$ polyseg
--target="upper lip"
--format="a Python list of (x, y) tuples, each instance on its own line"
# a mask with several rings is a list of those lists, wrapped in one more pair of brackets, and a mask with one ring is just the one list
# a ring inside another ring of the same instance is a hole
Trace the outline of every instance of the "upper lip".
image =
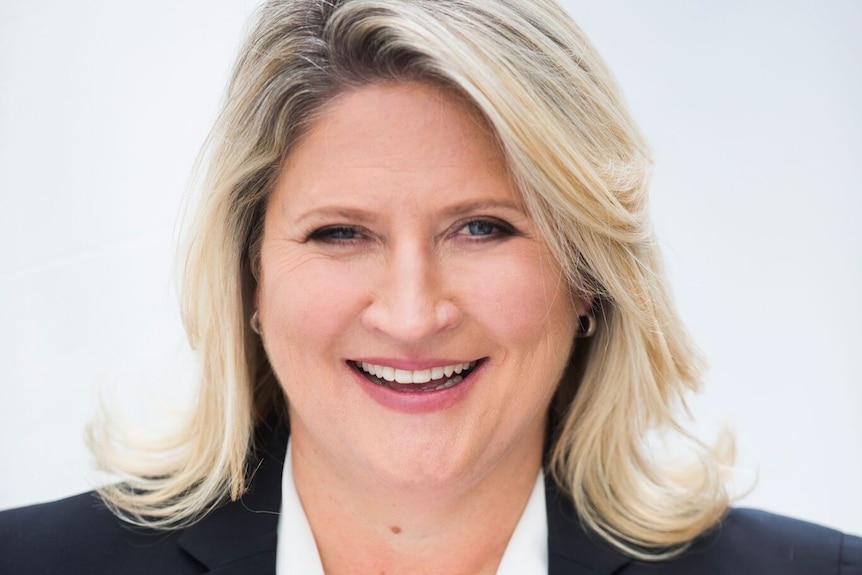
[(379, 357), (357, 357), (350, 360), (355, 363), (366, 363), (398, 369), (411, 371), (430, 369), (436, 367), (442, 367), (480, 361), (483, 358), (461, 359), (439, 359), (437, 358), (427, 359), (385, 358)]

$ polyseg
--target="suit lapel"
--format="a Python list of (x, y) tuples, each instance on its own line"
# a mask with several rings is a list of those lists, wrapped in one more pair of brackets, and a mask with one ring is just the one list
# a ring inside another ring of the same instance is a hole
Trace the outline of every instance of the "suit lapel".
[(632, 560), (614, 549), (594, 535), (588, 533), (581, 524), (569, 499), (559, 491), (550, 474), (546, 474), (546, 499), (549, 539), (548, 543), (549, 561), (549, 575), (609, 575), (629, 564)]
[(281, 497), (281, 477), (288, 434), (287, 424), (271, 421), (260, 429), (257, 438), (258, 452), (258, 464), (248, 492), (238, 501), (226, 503), (208, 514), (204, 519), (185, 530), (179, 541), (180, 547), (209, 569), (208, 573), (215, 575), (275, 575), (278, 516)]

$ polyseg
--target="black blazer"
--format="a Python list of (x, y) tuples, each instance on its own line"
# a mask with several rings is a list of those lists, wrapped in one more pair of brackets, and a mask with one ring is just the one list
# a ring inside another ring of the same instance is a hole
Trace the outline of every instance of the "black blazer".
[[(92, 492), (59, 501), (0, 512), (0, 575), (59, 574), (110, 575), (179, 575), (208, 573), (214, 575), (274, 575), (283, 460), (287, 438), (287, 429), (262, 433), (261, 460), (249, 490), (240, 501), (225, 504), (188, 529), (163, 533), (127, 526), (110, 513)], [(689, 550), (676, 559), (657, 563), (632, 560), (583, 530), (568, 499), (549, 481), (546, 487), (548, 525), (549, 575), (862, 575), (862, 539), (830, 529), (754, 510), (731, 510), (718, 527), (698, 539)]]

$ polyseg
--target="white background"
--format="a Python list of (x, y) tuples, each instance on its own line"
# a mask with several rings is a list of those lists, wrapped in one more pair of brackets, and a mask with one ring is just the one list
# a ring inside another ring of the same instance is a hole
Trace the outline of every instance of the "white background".
[[(699, 430), (707, 440), (725, 423), (737, 432), (743, 481), (757, 476), (756, 489), (742, 502), (862, 534), (862, 161), (862, 4), (854, 1), (758, 1), (692, 2), (681, 0), (570, 0), (566, 5), (609, 62), (656, 154), (652, 211), (683, 317), (712, 363), (704, 393), (691, 401)], [(195, 156), (214, 117), (245, 20), (256, 3), (249, 0), (203, 0), (127, 2), (112, 0), (0, 0), (0, 509), (50, 499), (89, 489), (94, 478), (83, 441), (83, 426), (95, 414), (97, 392), (112, 394), (145, 424), (152, 409), (170, 406), (188, 395), (190, 363), (177, 313), (171, 267), (177, 217)]]

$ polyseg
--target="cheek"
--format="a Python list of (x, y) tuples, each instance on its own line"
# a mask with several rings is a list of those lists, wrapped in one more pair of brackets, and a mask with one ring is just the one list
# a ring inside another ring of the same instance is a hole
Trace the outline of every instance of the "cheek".
[[(338, 399), (345, 391), (337, 382), (342, 365), (339, 361), (338, 347), (356, 314), (357, 303), (355, 278), (341, 266), (337, 271), (330, 260), (318, 257), (302, 259), (281, 257), (262, 261), (261, 281), (259, 286), (258, 301), (264, 333), (265, 349), (277, 378), (288, 397), (292, 416), (302, 420), (329, 422), (334, 417), (343, 417)], [(327, 392), (320, 393), (324, 386)]]
[(339, 319), (339, 311), (347, 305), (354, 291), (350, 286), (356, 286), (356, 279), (341, 266), (336, 265), (320, 256), (305, 257), (288, 254), (279, 254), (267, 259), (262, 259), (262, 270), (258, 301), (262, 314), (276, 327), (301, 332), (325, 322)]
[(333, 351), (356, 318), (360, 308), (361, 280), (347, 269), (321, 257), (305, 258), (302, 262), (288, 256), (262, 261), (262, 271), (258, 299), (268, 356), (282, 383), (289, 387), (289, 373), (307, 372), (308, 367), (325, 368), (327, 360), (337, 356)]
[(474, 295), (470, 298), (477, 304), (477, 314), (488, 330), (494, 332), (498, 339), (518, 345), (518, 349), (527, 352), (540, 350), (556, 354), (555, 347), (563, 350), (567, 356), (573, 340), (577, 320), (575, 309), (560, 269), (548, 254), (526, 251), (504, 261), (499, 262), (489, 280), (474, 287)]

